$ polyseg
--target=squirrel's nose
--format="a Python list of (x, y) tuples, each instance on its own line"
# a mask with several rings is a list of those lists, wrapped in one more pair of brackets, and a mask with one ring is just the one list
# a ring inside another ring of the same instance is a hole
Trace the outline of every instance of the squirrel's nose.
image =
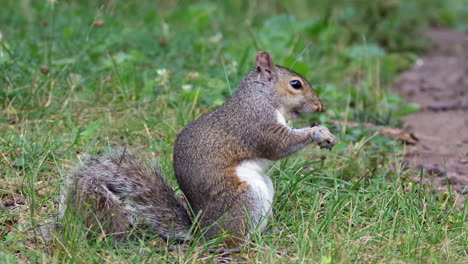
[(320, 102), (317, 107), (317, 110), (315, 111), (320, 112), (324, 112), (326, 109), (325, 105), (324, 105)]

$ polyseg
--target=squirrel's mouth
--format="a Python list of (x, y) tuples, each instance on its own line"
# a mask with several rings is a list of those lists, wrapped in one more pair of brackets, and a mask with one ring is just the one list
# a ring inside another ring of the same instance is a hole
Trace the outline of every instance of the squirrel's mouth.
[(291, 114), (294, 118), (294, 120), (298, 119), (303, 116), (317, 111), (314, 109), (309, 109), (299, 108), (295, 108), (297, 109), (292, 109), (292, 114)]
[(298, 109), (294, 109), (291, 113), (291, 120), (296, 120), (302, 117), (304, 115), (309, 113), (307, 112), (299, 111)]
[(309, 105), (305, 104), (300, 107), (294, 108), (292, 110), (292, 116), (293, 114), (296, 118), (296, 119), (308, 114), (310, 114), (316, 112), (322, 112), (326, 109), (325, 108), (321, 103), (317, 106), (318, 105)]
[(289, 119), (291, 120), (295, 120), (299, 119), (305, 115), (310, 114), (316, 112), (323, 112), (323, 108), (321, 104), (319, 106), (306, 104), (301, 105), (301, 106), (293, 108), (289, 111)]

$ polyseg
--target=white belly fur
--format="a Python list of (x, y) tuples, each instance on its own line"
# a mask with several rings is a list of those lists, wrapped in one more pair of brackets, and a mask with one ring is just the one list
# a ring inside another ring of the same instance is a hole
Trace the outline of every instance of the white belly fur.
[(259, 159), (252, 159), (241, 162), (236, 169), (237, 174), (240, 180), (249, 184), (251, 189), (252, 195), (255, 200), (253, 204), (258, 208), (253, 208), (254, 212), (251, 212), (254, 224), (261, 230), (264, 229), (268, 221), (268, 216), (271, 215), (271, 209), (274, 193), (274, 189), (272, 181), (266, 174), (267, 169), (273, 162), (273, 161), (257, 158)]

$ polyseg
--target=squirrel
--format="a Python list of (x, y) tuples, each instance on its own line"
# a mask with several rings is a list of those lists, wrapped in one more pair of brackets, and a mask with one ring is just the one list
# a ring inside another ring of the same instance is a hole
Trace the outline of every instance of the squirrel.
[(124, 239), (126, 231), (139, 224), (146, 223), (161, 237), (181, 241), (192, 240), (194, 221), (204, 232), (203, 236), (208, 239), (228, 234), (224, 242), (227, 247), (234, 247), (246, 240), (254, 229), (263, 230), (272, 214), (274, 190), (272, 181), (266, 174), (268, 167), (275, 161), (286, 157), (302, 149), (312, 142), (317, 142), (320, 147), (330, 149), (337, 143), (334, 135), (325, 127), (318, 125), (296, 129), (289, 126), (286, 121), (297, 119), (305, 114), (324, 111), (325, 107), (308, 81), (292, 70), (276, 65), (268, 52), (261, 51), (256, 54), (256, 67), (244, 77), (235, 93), (223, 104), (213, 111), (199, 117), (186, 126), (178, 135), (175, 141), (173, 156), (175, 175), (179, 186), (193, 214), (187, 208), (184, 202), (175, 195), (155, 166), (142, 161), (124, 149), (119, 149), (100, 157), (86, 156), (79, 167), (72, 171), (63, 200), (62, 216), (66, 206), (81, 209), (86, 208), (90, 209), (81, 213), (87, 226), (98, 226), (108, 233), (113, 233), (117, 239)]

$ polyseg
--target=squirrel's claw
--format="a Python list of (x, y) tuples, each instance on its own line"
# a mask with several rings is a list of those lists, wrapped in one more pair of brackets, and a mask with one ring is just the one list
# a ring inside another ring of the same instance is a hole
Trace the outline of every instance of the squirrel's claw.
[(321, 149), (325, 149), (332, 150), (333, 146), (336, 145), (336, 139), (331, 140), (329, 139), (326, 140), (321, 142), (319, 142), (319, 145)]
[(336, 145), (337, 140), (336, 139), (334, 135), (328, 130), (328, 128), (318, 125), (312, 127), (313, 131), (313, 141), (317, 142), (321, 149), (326, 149), (331, 150), (334, 145)]

